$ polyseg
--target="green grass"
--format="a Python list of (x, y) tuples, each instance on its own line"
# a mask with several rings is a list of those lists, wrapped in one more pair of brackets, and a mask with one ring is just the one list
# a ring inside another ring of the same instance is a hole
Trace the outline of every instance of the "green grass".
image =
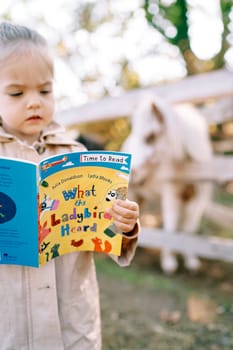
[[(105, 257), (98, 257), (98, 254), (95, 260), (97, 273), (103, 275), (107, 278), (117, 280), (119, 283), (126, 282), (136, 287), (142, 287), (156, 290), (162, 293), (168, 293), (179, 296), (179, 298), (185, 300), (189, 294), (195, 294), (200, 297), (208, 295), (218, 300), (218, 302), (226, 304), (227, 309), (232, 306), (233, 300), (232, 296), (221, 295), (216, 287), (217, 287), (216, 281), (204, 276), (198, 275), (192, 275), (186, 272), (172, 276), (165, 276), (162, 272), (154, 271), (150, 268), (142, 267), (136, 263), (133, 262), (131, 266), (122, 268), (110, 259)], [(228, 267), (229, 271), (231, 268), (231, 264), (222, 264)]]
[[(104, 350), (205, 350), (233, 350), (233, 298), (231, 292), (223, 292), (220, 287), (222, 283), (230, 283), (232, 279), (232, 265), (215, 262), (209, 262), (205, 271), (198, 275), (193, 275), (181, 269), (177, 274), (171, 277), (164, 275), (156, 264), (153, 256), (148, 257), (147, 252), (140, 248), (137, 252), (134, 260), (130, 267), (122, 268), (117, 265), (110, 259), (97, 254), (95, 259), (98, 277), (100, 281), (100, 290), (102, 314)], [(187, 301), (190, 296), (195, 296), (200, 299), (209, 299), (215, 303), (216, 307), (220, 310), (213, 322), (206, 324), (192, 322), (187, 316)], [(160, 313), (162, 309), (173, 310), (179, 310), (182, 318), (174, 324), (163, 322), (160, 318)], [(217, 266), (224, 270), (224, 275), (215, 278), (211, 276), (211, 271)]]

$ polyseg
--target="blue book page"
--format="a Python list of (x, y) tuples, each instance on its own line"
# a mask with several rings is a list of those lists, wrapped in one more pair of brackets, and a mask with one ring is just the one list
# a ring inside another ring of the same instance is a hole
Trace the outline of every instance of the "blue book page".
[(0, 161), (0, 264), (11, 264), (38, 267), (38, 231), (37, 180), (37, 166), (33, 163), (15, 159), (1, 158)]

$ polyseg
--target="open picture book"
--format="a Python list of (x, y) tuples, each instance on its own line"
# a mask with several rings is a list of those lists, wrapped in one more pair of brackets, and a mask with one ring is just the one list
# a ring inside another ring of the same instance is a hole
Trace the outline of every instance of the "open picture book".
[(112, 201), (118, 198), (125, 199), (127, 195), (131, 161), (131, 155), (125, 153), (105, 151), (87, 151), (56, 155), (45, 159), (38, 164), (17, 159), (0, 157), (0, 264), (11, 264), (38, 267), (59, 256), (77, 251), (94, 251), (117, 255), (121, 254), (122, 237), (121, 233), (114, 223), (112, 218), (105, 210), (112, 205)]

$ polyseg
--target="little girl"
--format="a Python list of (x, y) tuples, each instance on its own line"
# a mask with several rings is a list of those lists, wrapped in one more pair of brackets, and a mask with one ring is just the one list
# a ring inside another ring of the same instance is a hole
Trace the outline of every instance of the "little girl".
[[(11, 265), (0, 265), (0, 312), (1, 316), (0, 329), (0, 350), (101, 350), (101, 327), (98, 288), (92, 252), (79, 252), (65, 255), (54, 259), (38, 269)], [(26, 27), (4, 22), (0, 24), (0, 155), (38, 162), (42, 159), (55, 154), (85, 150), (83, 145), (69, 139), (63, 128), (53, 121), (54, 110), (53, 81), (54, 76), (53, 63), (46, 41), (40, 34)], [(115, 200), (110, 213), (114, 219), (115, 223), (123, 232), (123, 247), (121, 256), (113, 259), (121, 266), (129, 265), (134, 255), (137, 241), (139, 209), (137, 203), (130, 201)]]

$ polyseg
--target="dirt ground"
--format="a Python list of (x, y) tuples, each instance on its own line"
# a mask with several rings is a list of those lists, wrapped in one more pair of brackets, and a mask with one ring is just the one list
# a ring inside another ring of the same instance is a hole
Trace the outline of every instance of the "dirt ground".
[(180, 257), (180, 268), (174, 276), (165, 276), (160, 269), (158, 252), (138, 248), (135, 258), (131, 266), (126, 268), (120, 268), (110, 259), (100, 255), (96, 255), (97, 276), (99, 280), (101, 304), (103, 337), (103, 350), (228, 350), (233, 349), (233, 265), (216, 261), (202, 261), (202, 268), (200, 272), (194, 275), (184, 269)]

